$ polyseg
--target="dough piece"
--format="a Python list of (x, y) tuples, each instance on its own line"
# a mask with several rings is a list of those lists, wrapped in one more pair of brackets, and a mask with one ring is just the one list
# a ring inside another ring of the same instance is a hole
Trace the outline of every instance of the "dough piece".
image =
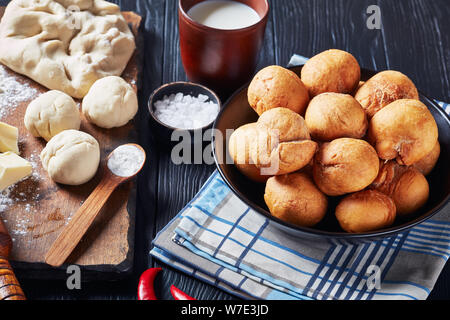
[(138, 101), (137, 96), (131, 85), (128, 84), (125, 80), (120, 77), (114, 76), (110, 76), (101, 79), (95, 82), (83, 100), (82, 105), (82, 111), (86, 118), (91, 122), (102, 128), (110, 128), (123, 126), (133, 119), (138, 110)]
[(394, 161), (388, 161), (382, 165), (378, 176), (370, 187), (385, 194), (394, 200), (397, 210), (397, 216), (404, 216), (415, 213), (418, 210), (425, 205), (429, 197), (429, 185), (427, 180), (424, 175), (412, 166), (410, 167), (402, 166)]
[(337, 206), (335, 214), (339, 223), (344, 230), (350, 233), (359, 233), (377, 230), (388, 227), (393, 224), (396, 216), (396, 207), (392, 199), (380, 192), (373, 190), (366, 190), (355, 193), (344, 198)]
[(48, 0), (43, 1), (31, 0), (13, 0), (8, 4), (0, 24), (0, 62), (4, 64), (16, 72), (27, 76), (50, 89), (60, 90), (76, 98), (82, 98), (96, 80), (109, 75), (121, 75), (134, 51), (135, 47), (134, 37), (130, 30), (117, 5), (101, 0), (60, 0), (56, 1)]
[(272, 215), (282, 220), (299, 226), (310, 227), (315, 225), (322, 220), (326, 213), (328, 202), (327, 197), (316, 187), (311, 179), (307, 174), (297, 172), (291, 174), (273, 177), (268, 180), (265, 191), (264, 199)]
[(30, 103), (27, 108), (24, 119), (24, 122), (27, 129), (34, 137), (41, 137), (48, 141), (54, 136), (62, 131), (71, 129), (78, 130), (80, 129), (81, 120), (78, 107), (73, 99), (68, 95), (60, 91), (52, 90), (41, 95)]
[(270, 66), (263, 69), (256, 74), (249, 86), (248, 91), (248, 100), (251, 107), (260, 115), (266, 111), (275, 108), (281, 107), (290, 109), (295, 112), (303, 115), (308, 105), (309, 99), (308, 91), (299, 77), (292, 71), (279, 66)]
[(42, 151), (40, 155), (43, 167), (48, 173), (51, 178), (56, 182), (68, 185), (80, 185), (85, 183), (92, 179), (96, 173), (100, 162), (100, 149), (97, 140), (87, 133), (75, 130), (66, 130), (53, 137)]
[(255, 142), (256, 134), (256, 123), (251, 123), (240, 127), (234, 131), (229, 140), (228, 149), (236, 167), (246, 176), (250, 179), (257, 182), (266, 182), (269, 176), (265, 176), (261, 175), (260, 169), (258, 169), (252, 161), (250, 155), (250, 149), (251, 145)]
[(379, 167), (379, 159), (375, 150), (370, 144), (363, 140), (348, 138), (340, 138), (328, 143), (322, 144), (315, 158), (313, 170), (314, 180), (321, 191), (330, 196), (336, 196), (354, 192), (361, 191), (372, 183), (378, 175)]
[(380, 72), (371, 78), (361, 86), (355, 94), (355, 98), (362, 106), (369, 118), (373, 117), (377, 112), (389, 104), (396, 100), (403, 99), (414, 99), (419, 100), (419, 96), (418, 91), (413, 82), (405, 75), (397, 71), (388, 70)]
[(439, 159), (441, 150), (439, 141), (437, 141), (435, 146), (431, 152), (426, 156), (417, 162), (413, 164), (414, 167), (419, 170), (424, 176), (429, 175), (436, 165)]
[(308, 60), (301, 70), (301, 79), (309, 92), (310, 98), (325, 92), (347, 93), (349, 94), (353, 92), (359, 84), (361, 72), (360, 71), (360, 67), (354, 56), (347, 52), (336, 49), (332, 49), (320, 53)]
[(287, 108), (274, 108), (262, 114), (256, 125), (256, 136), (255, 141), (250, 148), (250, 155), (253, 162), (261, 171), (261, 175), (281, 175), (297, 171), (308, 165), (312, 159), (317, 149), (317, 143), (311, 140), (308, 129), (302, 116)]
[(410, 99), (401, 99), (393, 102), (376, 113), (369, 123), (368, 137), (369, 141), (376, 149), (380, 158), (384, 160), (396, 159), (399, 164), (406, 165), (411, 165), (420, 160), (430, 153), (435, 146), (438, 139), (438, 128), (433, 116), (426, 106), (421, 101)]
[(347, 137), (361, 139), (366, 133), (368, 126), (366, 115), (360, 104), (350, 95), (337, 93), (323, 93), (313, 98), (310, 103), (306, 112), (305, 120), (313, 140), (327, 141), (331, 141), (335, 139)]

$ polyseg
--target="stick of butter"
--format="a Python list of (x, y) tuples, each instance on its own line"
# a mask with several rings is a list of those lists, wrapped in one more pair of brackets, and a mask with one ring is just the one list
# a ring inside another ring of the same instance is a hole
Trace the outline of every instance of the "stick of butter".
[(6, 152), (0, 155), (0, 191), (17, 182), (31, 174), (32, 170), (32, 167), (30, 163), (16, 154), (12, 152)]
[(4, 152), (11, 151), (17, 154), (19, 154), (18, 142), (18, 130), (17, 128), (7, 124), (3, 122), (0, 122), (0, 152)]

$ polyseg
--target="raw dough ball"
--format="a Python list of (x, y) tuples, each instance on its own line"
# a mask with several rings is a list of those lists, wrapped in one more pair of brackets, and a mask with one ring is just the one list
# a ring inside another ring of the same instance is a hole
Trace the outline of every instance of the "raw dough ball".
[(250, 146), (254, 143), (256, 135), (256, 123), (251, 123), (240, 127), (234, 131), (230, 138), (228, 146), (230, 155), (233, 159), (235, 166), (246, 176), (252, 180), (259, 182), (265, 182), (270, 176), (262, 176), (259, 170), (252, 161), (250, 155)]
[(92, 86), (87, 94), (84, 98), (82, 104), (82, 111), (86, 118), (91, 122), (102, 128), (110, 128), (123, 126), (133, 119), (138, 109), (138, 101), (137, 96), (131, 85), (120, 77), (114, 76), (109, 76), (96, 81)]
[(432, 115), (426, 106), (418, 100), (406, 99), (401, 99), (393, 102), (376, 113), (370, 122), (368, 133), (368, 138), (371, 143), (376, 149), (380, 158), (386, 160), (397, 159), (398, 164), (411, 165), (420, 160), (425, 156), (429, 154), (435, 146), (438, 138), (438, 127)]
[(92, 179), (96, 173), (100, 162), (100, 149), (97, 140), (87, 133), (75, 130), (66, 130), (53, 137), (42, 151), (40, 157), (44, 168), (48, 173), (52, 179), (56, 182), (68, 185), (80, 185), (85, 183)]
[(400, 72), (388, 70), (378, 73), (362, 85), (355, 94), (355, 98), (362, 106), (366, 112), (369, 118), (373, 117), (375, 113), (394, 101), (401, 99), (414, 99), (419, 100), (419, 96), (418, 91), (413, 82), (405, 75)]
[(315, 225), (320, 222), (326, 213), (328, 202), (327, 198), (314, 184), (310, 177), (306, 173), (296, 173), (273, 177), (267, 181), (264, 198), (267, 205), (272, 215), (282, 220), (299, 226), (310, 227)]
[(379, 159), (376, 152), (370, 144), (363, 140), (348, 138), (341, 138), (328, 143), (323, 143), (315, 157), (313, 170), (314, 180), (321, 191), (330, 196), (336, 196), (359, 191), (370, 185), (378, 175), (379, 167)]
[(431, 173), (439, 159), (440, 153), (440, 146), (439, 141), (437, 141), (435, 146), (431, 152), (426, 156), (417, 162), (412, 165), (421, 172), (425, 176)]
[(41, 137), (48, 141), (54, 136), (62, 131), (72, 129), (79, 130), (81, 121), (78, 107), (73, 99), (68, 95), (60, 91), (52, 90), (41, 95), (30, 103), (26, 111), (24, 118), (24, 122), (27, 129), (34, 137)]
[(275, 108), (263, 113), (257, 122), (256, 127), (256, 141), (251, 145), (250, 152), (251, 158), (257, 167), (261, 169), (261, 174), (266, 175), (280, 175), (290, 173), (301, 169), (310, 163), (317, 149), (317, 143), (311, 140), (307, 127), (303, 118), (297, 113), (286, 108)]
[(327, 92), (346, 93), (352, 93), (359, 84), (361, 74), (360, 71), (360, 67), (356, 59), (349, 53), (341, 50), (331, 49), (318, 54), (307, 61), (303, 67), (301, 73), (301, 79), (307, 88), (311, 98), (321, 93)]
[(306, 111), (305, 120), (311, 135), (314, 140), (329, 141), (339, 138), (347, 137), (350, 138), (362, 138), (365, 134), (368, 127), (368, 122), (364, 111), (361, 106), (351, 95), (336, 93), (323, 93), (313, 98), (310, 103)]
[(266, 111), (273, 108), (282, 107), (290, 109), (295, 112), (303, 115), (309, 102), (309, 96), (307, 90), (299, 77), (293, 71), (277, 66), (269, 66), (258, 72), (250, 84), (248, 90), (248, 100), (251, 107), (260, 115)]
[(135, 48), (134, 37), (120, 11), (119, 6), (103, 0), (26, 1), (20, 0), (14, 0), (9, 3), (1, 20), (0, 27), (0, 62), (4, 64), (16, 72), (23, 74), (50, 89), (60, 90), (76, 98), (83, 98), (93, 83), (100, 78), (111, 75), (121, 75), (133, 53)]
[(397, 214), (400, 216), (411, 214), (415, 212), (419, 209), (427, 202), (429, 195), (429, 184), (423, 174), (413, 167), (402, 166), (393, 161), (389, 161), (381, 167), (379, 175), (373, 183), (371, 187), (389, 196), (394, 200), (397, 210)]
[(393, 224), (396, 216), (396, 208), (392, 199), (380, 192), (373, 190), (365, 190), (353, 194), (346, 197), (340, 202), (336, 208), (336, 217), (339, 223), (344, 230), (350, 233), (359, 233), (377, 230), (387, 227)]

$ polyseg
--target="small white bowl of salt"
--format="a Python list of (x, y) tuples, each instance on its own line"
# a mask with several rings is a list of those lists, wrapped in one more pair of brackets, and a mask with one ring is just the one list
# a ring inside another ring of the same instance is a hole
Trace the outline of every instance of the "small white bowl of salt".
[(221, 103), (220, 99), (215, 92), (202, 85), (189, 82), (173, 82), (164, 85), (155, 90), (152, 94), (149, 100), (148, 106), (155, 134), (161, 139), (164, 144), (170, 144), (172, 134), (175, 130), (180, 131), (190, 131), (192, 138), (195, 131), (204, 131), (211, 128), (221, 109)]

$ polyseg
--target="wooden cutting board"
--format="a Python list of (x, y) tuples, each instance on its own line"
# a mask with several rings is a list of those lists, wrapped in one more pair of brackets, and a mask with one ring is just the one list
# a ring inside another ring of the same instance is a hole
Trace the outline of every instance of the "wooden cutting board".
[[(14, 98), (0, 100), (0, 120), (19, 128), (19, 145), (21, 156), (30, 161), (33, 166), (33, 176), (15, 185), (8, 195), (2, 194), (0, 202), (0, 216), (4, 221), (14, 242), (11, 259), (14, 267), (28, 272), (18, 272), (25, 276), (33, 274), (30, 269), (47, 269), (51, 268), (43, 263), (45, 254), (71, 217), (100, 181), (99, 172), (93, 180), (81, 186), (66, 186), (54, 183), (43, 169), (38, 155), (45, 146), (45, 140), (35, 138), (29, 134), (24, 125), (23, 118), (28, 104), (40, 94), (49, 90), (26, 77), (18, 74), (2, 65), (6, 73), (7, 85), (13, 83), (19, 94)], [(68, 260), (66, 264), (78, 264), (88, 270), (99, 271), (124, 272), (131, 270), (133, 257), (135, 195), (135, 186), (133, 181), (118, 188), (112, 196), (106, 206)], [(133, 121), (120, 128), (102, 129), (91, 124), (82, 116), (81, 130), (95, 137), (100, 143), (102, 162), (113, 149), (122, 144), (136, 141), (137, 135)], [(139, 57), (139, 41), (136, 41), (138, 47), (126, 68), (122, 76), (137, 92), (138, 76), (140, 68)], [(122, 12), (137, 39), (141, 17), (131, 12)], [(0, 7), (0, 18), (4, 12), (5, 7)]]

